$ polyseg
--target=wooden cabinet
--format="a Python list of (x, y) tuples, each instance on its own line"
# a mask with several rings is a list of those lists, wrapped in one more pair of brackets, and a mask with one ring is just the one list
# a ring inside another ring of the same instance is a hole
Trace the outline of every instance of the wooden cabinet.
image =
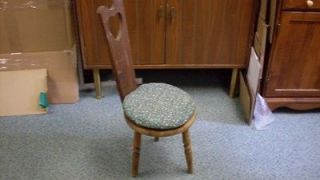
[[(134, 64), (135, 68), (154, 69), (179, 68), (233, 68), (230, 93), (233, 97), (238, 72), (240, 68), (247, 67), (254, 27), (256, 0), (124, 0), (126, 14)], [(83, 64), (85, 69), (94, 69), (94, 77), (97, 93), (97, 97), (100, 97), (100, 82), (99, 69), (107, 69), (111, 68), (109, 47), (104, 35), (102, 24), (96, 12), (97, 7), (104, 5), (111, 6), (113, 0), (76, 0), (77, 17), (79, 26)]]
[[(278, 23), (273, 41), (272, 48), (267, 70), (266, 77), (264, 83), (264, 94), (270, 106), (274, 109), (278, 107), (285, 106), (295, 109), (309, 109), (311, 108), (320, 107), (320, 12), (315, 12), (307, 7), (301, 11), (289, 11), (285, 9), (280, 10), (278, 19)], [(293, 6), (293, 2), (299, 2), (291, 0), (285, 0), (283, 6), (285, 8)]]
[[(124, 0), (134, 63), (136, 68), (242, 68), (246, 67), (250, 49), (255, 11), (255, 0), (145, 0)], [(76, 2), (79, 23), (82, 49), (85, 69), (104, 68), (111, 68), (110, 63), (110, 55), (107, 43), (103, 34), (103, 29), (99, 17), (96, 13), (97, 7), (101, 5), (110, 5), (112, 0), (80, 0)]]

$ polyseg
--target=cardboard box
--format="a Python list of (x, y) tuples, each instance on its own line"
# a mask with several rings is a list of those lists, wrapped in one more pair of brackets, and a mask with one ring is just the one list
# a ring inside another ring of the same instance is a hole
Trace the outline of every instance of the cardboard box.
[(75, 47), (74, 49), (66, 51), (53, 51), (47, 52), (27, 53), (5, 54), (0, 54), (0, 71), (15, 71), (20, 70), (33, 69), (46, 68), (48, 72), (48, 99), (50, 103), (76, 103), (79, 99), (79, 88), (77, 74)]
[(265, 52), (267, 42), (267, 38), (268, 26), (265, 21), (261, 18), (258, 19), (257, 32), (255, 34), (254, 43), (254, 47), (255, 51), (262, 62), (261, 62), (262, 64), (264, 59), (263, 59)]
[(260, 3), (259, 16), (261, 19), (266, 20), (267, 14), (268, 4), (269, 0), (260, 0)]
[(258, 57), (253, 48), (251, 48), (251, 52), (248, 70), (247, 75), (243, 75), (242, 71), (240, 74), (240, 101), (242, 105), (244, 111), (245, 117), (249, 125), (250, 124), (251, 124), (255, 107), (256, 101), (256, 97), (259, 91), (260, 86), (260, 82), (262, 77), (263, 64), (261, 64)]
[(33, 69), (31, 70), (9, 71), (0, 71), (0, 116), (23, 115), (38, 114), (42, 114), (47, 112), (47, 108), (43, 108), (39, 105), (40, 95), (41, 92), (47, 92), (47, 69)]
[(5, 1), (0, 1), (0, 54), (16, 52), (27, 52), (50, 51), (58, 51), (72, 48), (74, 41), (71, 19), (70, 3), (69, 0), (9, 0)]

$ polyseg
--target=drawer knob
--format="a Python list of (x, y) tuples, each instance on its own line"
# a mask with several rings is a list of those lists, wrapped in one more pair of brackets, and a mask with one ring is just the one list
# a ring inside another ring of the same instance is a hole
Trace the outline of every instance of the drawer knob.
[(308, 7), (312, 7), (314, 4), (315, 3), (311, 0), (307, 0), (306, 2)]

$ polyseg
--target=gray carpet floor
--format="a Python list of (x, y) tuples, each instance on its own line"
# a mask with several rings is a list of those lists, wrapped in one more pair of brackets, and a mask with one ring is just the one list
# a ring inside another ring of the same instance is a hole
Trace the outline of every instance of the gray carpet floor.
[[(192, 176), (186, 173), (186, 166), (181, 136), (162, 138), (159, 142), (155, 142), (149, 137), (143, 137), (141, 155), (139, 175), (136, 179), (232, 179), (239, 180), (282, 179), (298, 180), (305, 179), (320, 179), (320, 111), (298, 112), (284, 110), (275, 112), (276, 121), (267, 130), (261, 131), (254, 130), (245, 123), (240, 104), (238, 99), (230, 99), (227, 95), (226, 90), (219, 86), (183, 86), (182, 88), (193, 96), (197, 104), (198, 118), (191, 130), (195, 172)], [(72, 105), (52, 105), (48, 114), (38, 116), (0, 117), (0, 180), (45, 180), (49, 179), (68, 180), (130, 179), (131, 158), (132, 130), (127, 127), (123, 117), (119, 98), (115, 86), (104, 88), (105, 97), (101, 100), (96, 100), (93, 92), (82, 92), (80, 102)]]

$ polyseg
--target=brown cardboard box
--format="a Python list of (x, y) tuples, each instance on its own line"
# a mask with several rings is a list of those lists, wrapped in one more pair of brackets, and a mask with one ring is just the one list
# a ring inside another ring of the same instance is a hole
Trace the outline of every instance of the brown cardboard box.
[(247, 74), (245, 77), (241, 71), (240, 76), (240, 101), (244, 110), (245, 117), (249, 125), (252, 121), (254, 111), (256, 102), (256, 97), (259, 91), (261, 78), (262, 78), (262, 71), (263, 67), (261, 63), (259, 62), (259, 58), (255, 52), (256, 51), (252, 48), (251, 47), (251, 52), (249, 64)]
[(42, 114), (47, 112), (47, 109), (41, 108), (39, 104), (39, 98), (41, 92), (47, 92), (47, 69), (33, 69), (31, 70), (9, 71), (0, 71), (0, 116), (22, 115), (37, 114)]
[[(267, 42), (267, 36), (268, 26), (262, 18), (260, 18), (258, 19), (257, 32), (255, 33), (254, 44), (254, 48), (259, 58), (259, 59), (263, 61), (264, 53), (265, 55), (265, 50)], [(263, 63), (262, 61), (261, 63)]]
[(79, 88), (77, 76), (76, 66), (76, 62), (75, 47), (73, 50), (44, 52), (30, 53), (3, 54), (0, 54), (0, 71), (9, 71), (18, 70), (33, 69), (46, 68), (48, 71), (48, 99), (50, 103), (74, 103), (78, 101), (79, 97)]
[(259, 17), (263, 19), (264, 20), (266, 20), (267, 14), (268, 4), (269, 0), (260, 0), (260, 4)]
[(0, 2), (0, 53), (25, 52), (50, 51), (58, 51), (72, 48), (74, 41), (71, 21), (70, 4), (69, 0), (5, 0)]

